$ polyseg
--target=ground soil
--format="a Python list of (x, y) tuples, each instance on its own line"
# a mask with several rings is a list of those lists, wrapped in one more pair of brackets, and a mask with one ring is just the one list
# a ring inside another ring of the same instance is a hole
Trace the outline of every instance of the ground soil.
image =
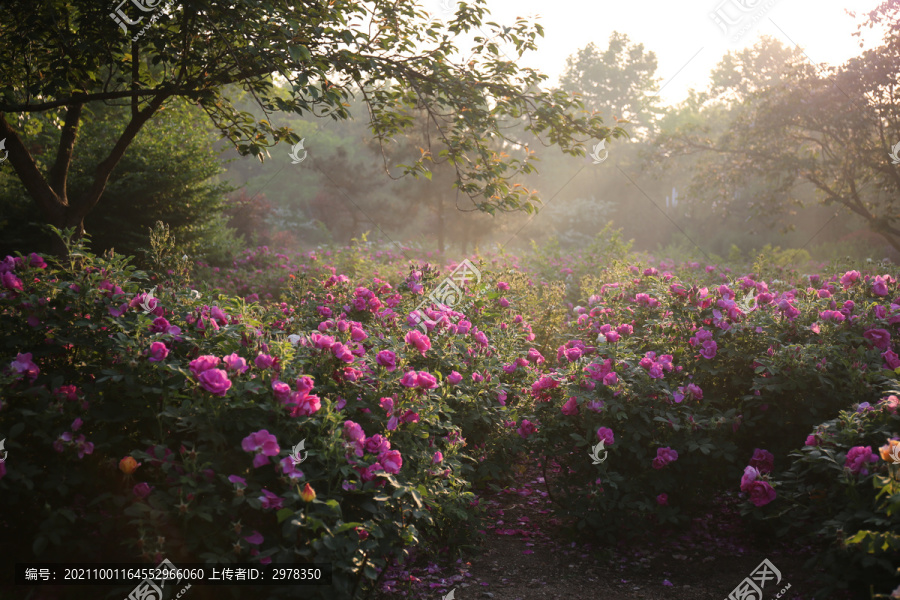
[[(723, 600), (767, 558), (781, 573), (781, 583), (770, 582), (763, 589), (763, 600), (774, 599), (790, 583), (781, 600), (814, 600), (818, 587), (811, 579), (815, 572), (803, 565), (813, 554), (812, 548), (753, 534), (739, 517), (734, 500), (718, 499), (708, 514), (699, 515), (688, 530), (676, 533), (659, 531), (629, 543), (605, 544), (575, 541), (564, 524), (554, 517), (541, 475), (535, 471), (526, 471), (518, 484), (481, 494), (481, 503), (488, 505), (491, 521), (482, 546), (465, 559), (443, 560), (434, 553), (416, 551), (411, 565), (388, 571), (378, 600), (399, 598), (443, 600), (569, 600)], [(833, 599), (853, 597), (841, 594)]]

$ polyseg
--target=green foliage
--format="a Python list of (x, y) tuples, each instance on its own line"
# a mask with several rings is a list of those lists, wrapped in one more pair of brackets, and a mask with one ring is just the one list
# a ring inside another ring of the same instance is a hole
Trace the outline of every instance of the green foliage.
[[(194, 257), (230, 262), (231, 255), (237, 252), (237, 237), (225, 226), (224, 195), (232, 188), (217, 180), (222, 171), (211, 135), (194, 125), (203, 113), (193, 107), (173, 105), (145, 127), (128, 148), (106, 185), (100, 210), (89, 213), (84, 225), (92, 236), (93, 246), (98, 253), (113, 249), (119, 254), (140, 256), (139, 250), (148, 244), (147, 230), (158, 221), (165, 222), (182, 243), (184, 250)], [(74, 198), (87, 193), (94, 180), (94, 165), (101, 161), (128, 121), (127, 109), (99, 107), (84, 117), (81, 131), (82, 141), (68, 173), (68, 190)], [(22, 227), (23, 223), (40, 223), (42, 216), (20, 180), (11, 180), (9, 186), (0, 187), (0, 205), (8, 216), (0, 231), (6, 252), (17, 250), (46, 250), (51, 246), (49, 237), (35, 226)], [(37, 115), (29, 118), (42, 123), (42, 134), (35, 140), (40, 149), (32, 153), (40, 167), (49, 168), (55, 158), (54, 131), (46, 115)]]
[[(764, 515), (779, 526), (781, 534), (826, 544), (826, 550), (810, 560), (807, 567), (823, 567), (822, 587), (815, 595), (831, 593), (838, 589), (852, 589), (858, 593), (879, 591), (885, 598), (896, 583), (896, 558), (900, 548), (900, 465), (890, 463), (888, 451), (878, 451), (900, 436), (897, 391), (891, 390), (888, 397), (868, 409), (861, 407), (856, 411), (841, 411), (837, 417), (819, 424), (812, 435), (816, 442), (791, 453), (792, 465), (775, 480), (779, 495), (783, 497), (779, 510)], [(860, 446), (880, 455), (876, 462), (865, 464), (868, 474), (854, 473), (844, 463), (849, 451)]]

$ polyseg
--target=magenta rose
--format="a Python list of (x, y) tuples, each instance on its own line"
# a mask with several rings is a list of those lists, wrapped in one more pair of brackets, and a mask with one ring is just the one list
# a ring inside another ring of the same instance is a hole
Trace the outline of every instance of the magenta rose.
[(219, 363), (219, 358), (211, 355), (203, 355), (190, 362), (189, 367), (191, 371), (194, 375), (199, 377), (199, 374), (207, 370), (215, 368)]
[(888, 350), (890, 347), (891, 334), (885, 329), (870, 329), (864, 332), (863, 337), (867, 339), (872, 345), (882, 350)]
[(713, 340), (707, 340), (702, 343), (702, 348), (700, 351), (700, 353), (704, 358), (711, 359), (715, 357), (717, 353), (717, 343)]
[(668, 464), (678, 459), (678, 452), (668, 447), (657, 449), (657, 455), (652, 462), (653, 469), (660, 469)]
[(448, 375), (447, 380), (450, 384), (455, 385), (459, 384), (461, 382), (462, 378), (461, 374), (456, 371), (453, 371)]
[(666, 493), (662, 493), (657, 496), (656, 500), (658, 505), (663, 506), (667, 506), (668, 504), (668, 497)]
[(561, 407), (561, 411), (564, 415), (571, 416), (577, 415), (579, 411), (576, 397), (573, 396)]
[(268, 490), (262, 489), (261, 491), (263, 495), (258, 498), (264, 509), (279, 509), (283, 507), (283, 499)]
[(315, 395), (308, 395), (303, 392), (294, 392), (291, 397), (291, 402), (295, 405), (291, 412), (291, 416), (310, 416), (317, 412), (321, 407), (321, 402), (319, 397)]
[(741, 491), (747, 492), (750, 484), (759, 479), (760, 473), (756, 468), (751, 466), (746, 466), (741, 479), (740, 487)]
[(362, 441), (365, 437), (365, 433), (359, 424), (348, 420), (343, 424), (343, 434), (346, 439), (353, 442)]
[(215, 395), (224, 396), (229, 388), (232, 386), (232, 383), (228, 378), (226, 371), (213, 368), (201, 372), (197, 378), (203, 388)]
[(374, 455), (380, 455), (391, 449), (391, 445), (389, 441), (380, 434), (376, 434), (365, 440), (364, 444), (366, 451)]
[(416, 372), (411, 370), (406, 372), (400, 380), (400, 384), (404, 386), (409, 388), (413, 388), (417, 386), (418, 382), (418, 376)]
[(614, 444), (614, 435), (613, 431), (609, 428), (605, 427), (600, 427), (597, 431), (597, 436), (599, 440), (603, 440), (605, 442), (605, 446), (610, 446)]
[(32, 353), (18, 353), (16, 359), (10, 363), (12, 370), (27, 377), (29, 381), (34, 381), (40, 372), (39, 366), (32, 361)]
[(869, 474), (866, 464), (877, 462), (878, 458), (872, 451), (870, 446), (857, 446), (850, 449), (847, 454), (844, 467), (849, 469), (855, 474), (865, 476)]
[(858, 271), (852, 270), (854, 271), (848, 271), (840, 278), (840, 282), (845, 290), (846, 290), (855, 282), (859, 279), (860, 275)]
[(540, 352), (533, 348), (530, 348), (527, 354), (527, 360), (532, 363), (539, 364), (546, 362), (544, 358), (540, 353)]
[(755, 449), (752, 457), (748, 465), (755, 467), (760, 473), (770, 473), (774, 467), (774, 456), (769, 452), (765, 450), (757, 448)]
[(417, 377), (417, 386), (422, 389), (433, 389), (439, 386), (438, 385), (435, 377), (429, 373), (424, 371), (419, 371)]
[(526, 419), (523, 419), (517, 431), (520, 436), (524, 439), (526, 439), (531, 435), (539, 431), (535, 424)]
[(138, 484), (133, 487), (133, 494), (140, 499), (144, 499), (148, 497), (152, 491), (153, 488), (145, 482), (143, 482)]
[(163, 342), (152, 342), (147, 352), (148, 360), (150, 362), (161, 362), (167, 357), (169, 350)]
[(394, 371), (397, 368), (396, 363), (396, 357), (395, 353), (389, 350), (382, 350), (376, 356), (376, 363), (390, 372)]
[(379, 458), (379, 462), (385, 471), (391, 474), (398, 474), (403, 463), (402, 456), (400, 452), (396, 450), (389, 450), (381, 455)]
[(777, 494), (769, 483), (761, 480), (757, 480), (748, 484), (746, 491), (750, 496), (749, 501), (758, 507), (764, 506), (774, 500)]
[(893, 370), (900, 366), (900, 357), (890, 349), (881, 354), (885, 362), (885, 368)]
[(338, 359), (346, 363), (350, 363), (354, 362), (354, 356), (351, 351), (349, 347), (340, 342), (336, 342), (331, 348), (333, 355)]
[(259, 353), (254, 360), (254, 364), (260, 369), (264, 370), (273, 368), (277, 362), (277, 358), (267, 354)]
[(415, 346), (423, 356), (431, 347), (431, 342), (427, 335), (423, 334), (416, 330), (412, 330), (406, 334), (405, 339), (406, 343), (409, 345)]
[(252, 452), (256, 454), (253, 463), (254, 467), (258, 468), (268, 463), (267, 456), (276, 456), (281, 452), (275, 436), (264, 429), (253, 433), (242, 440), (242, 449), (247, 452)]

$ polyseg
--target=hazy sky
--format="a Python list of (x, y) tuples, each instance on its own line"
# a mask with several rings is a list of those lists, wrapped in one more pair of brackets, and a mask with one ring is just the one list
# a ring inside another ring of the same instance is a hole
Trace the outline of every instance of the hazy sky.
[[(553, 84), (564, 68), (567, 57), (591, 42), (605, 50), (612, 31), (626, 33), (633, 42), (643, 43), (646, 49), (656, 53), (658, 62), (657, 76), (661, 79), (663, 102), (676, 102), (684, 98), (689, 88), (704, 89), (710, 71), (726, 52), (752, 45), (758, 36), (768, 34), (790, 46), (799, 45), (815, 63), (839, 64), (860, 52), (858, 38), (851, 36), (858, 23), (844, 12), (846, 7), (863, 13), (880, 4), (880, 0), (728, 0), (598, 0), (591, 2), (580, 0), (487, 0), (492, 19), (501, 24), (512, 23), (517, 16), (539, 15), (546, 36), (539, 42), (540, 51), (530, 53), (522, 64), (538, 69), (549, 75)], [(749, 25), (749, 30), (733, 42), (709, 16), (718, 10), (722, 18), (736, 23), (731, 29), (733, 36)], [(867, 46), (877, 45), (878, 36), (870, 34), (871, 42)], [(741, 5), (756, 5), (754, 9), (742, 12)]]

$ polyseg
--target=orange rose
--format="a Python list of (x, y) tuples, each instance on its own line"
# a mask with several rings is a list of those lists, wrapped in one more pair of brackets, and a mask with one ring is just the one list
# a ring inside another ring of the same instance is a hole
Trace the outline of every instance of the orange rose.
[(119, 465), (119, 469), (127, 475), (131, 474), (142, 464), (137, 462), (132, 456), (127, 456), (120, 460)]
[(314, 489), (307, 482), (300, 494), (302, 500), (306, 502), (310, 502), (316, 498), (316, 494)]
[(894, 447), (900, 446), (900, 440), (893, 440), (888, 440), (888, 445), (883, 446), (879, 449), (881, 458), (886, 462), (894, 464), (900, 464), (900, 462), (893, 457), (900, 456), (900, 450), (893, 450)]

